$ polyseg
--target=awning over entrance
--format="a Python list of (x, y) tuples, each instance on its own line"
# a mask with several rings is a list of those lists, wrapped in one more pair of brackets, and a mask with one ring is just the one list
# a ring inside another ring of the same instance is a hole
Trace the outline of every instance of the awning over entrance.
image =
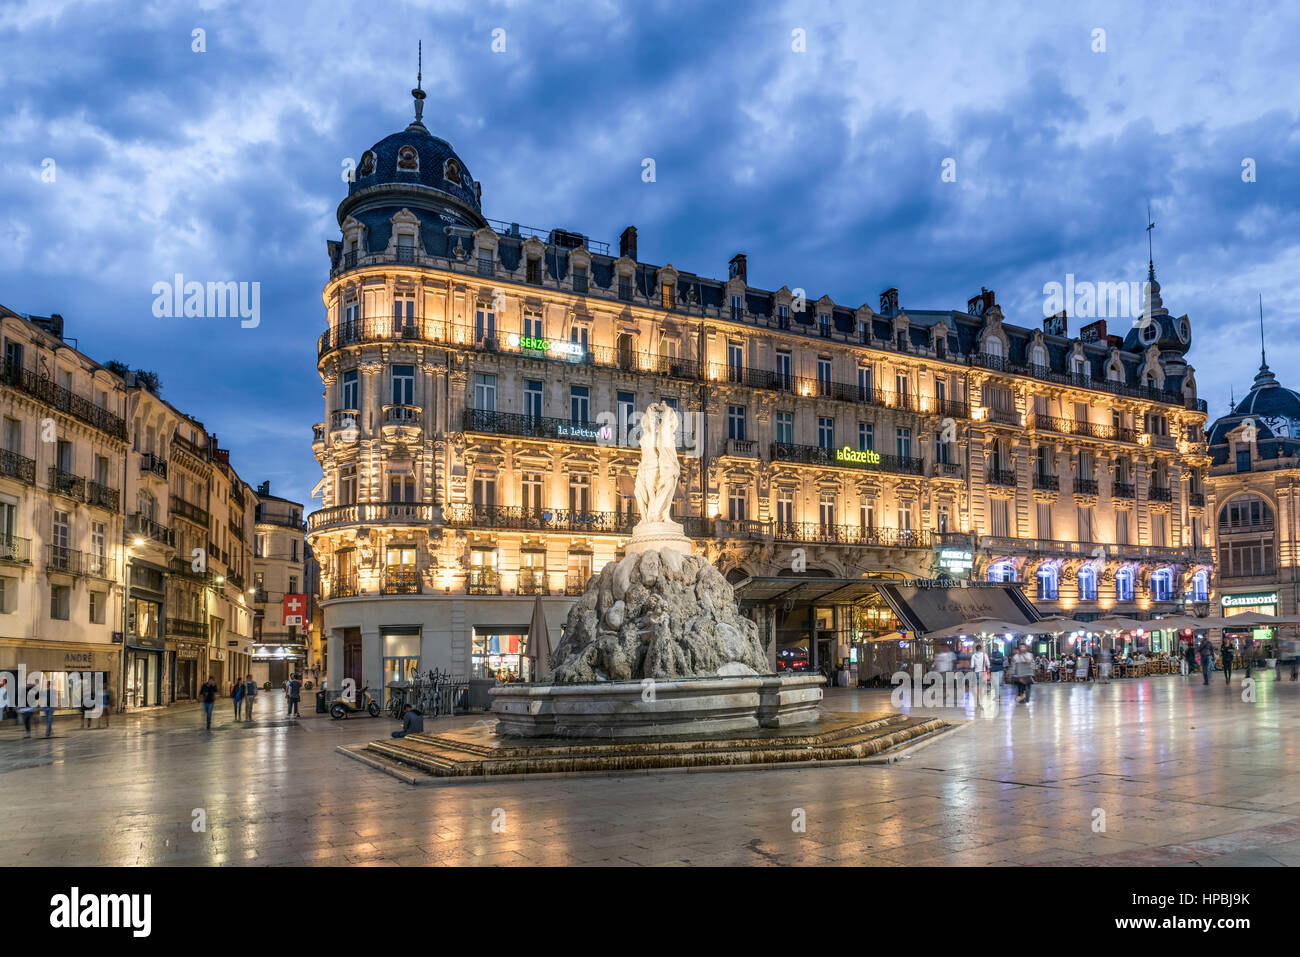
[(906, 584), (893, 579), (773, 578), (747, 578), (735, 586), (737, 601), (763, 606), (853, 604), (866, 600), (883, 600), (907, 630), (923, 635), (976, 618), (998, 618), (1009, 622), (1028, 624), (1041, 618), (1016, 584), (968, 583), (968, 587), (945, 587), (949, 582)]

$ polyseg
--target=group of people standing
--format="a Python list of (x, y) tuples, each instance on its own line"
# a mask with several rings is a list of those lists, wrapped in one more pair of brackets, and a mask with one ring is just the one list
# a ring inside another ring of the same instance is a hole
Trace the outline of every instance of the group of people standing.
[[(233, 702), (235, 721), (252, 721), (258, 688), (253, 676), (249, 674), (244, 678), (232, 682), (227, 693)], [(203, 709), (205, 722), (205, 730), (210, 730), (213, 710), (219, 689), (214, 676), (209, 675), (207, 681), (198, 689)], [(301, 717), (299, 709), (303, 680), (301, 674), (294, 673), (284, 683), (288, 707), (287, 717)]]

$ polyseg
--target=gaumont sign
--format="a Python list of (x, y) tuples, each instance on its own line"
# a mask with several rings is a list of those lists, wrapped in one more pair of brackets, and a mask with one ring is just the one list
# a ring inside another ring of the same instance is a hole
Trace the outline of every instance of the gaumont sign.
[(872, 466), (879, 465), (881, 460), (880, 454), (872, 450), (858, 450), (846, 445), (842, 448), (835, 450), (835, 460), (839, 463), (857, 466)]

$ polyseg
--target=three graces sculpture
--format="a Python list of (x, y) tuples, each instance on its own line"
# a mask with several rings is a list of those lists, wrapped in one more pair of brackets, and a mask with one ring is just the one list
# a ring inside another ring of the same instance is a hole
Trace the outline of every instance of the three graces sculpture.
[(678, 413), (666, 403), (656, 402), (648, 406), (641, 421), (640, 451), (641, 457), (636, 476), (634, 492), (642, 523), (649, 524), (671, 523), (671, 505), (676, 493), (680, 472), (677, 451)]

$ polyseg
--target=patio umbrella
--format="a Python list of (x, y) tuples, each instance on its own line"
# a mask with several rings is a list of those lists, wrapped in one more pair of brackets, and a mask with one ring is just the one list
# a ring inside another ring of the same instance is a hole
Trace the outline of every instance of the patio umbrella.
[(1049, 634), (1056, 635), (1079, 630), (1091, 630), (1092, 622), (1083, 622), (1062, 616), (1056, 615), (1046, 617), (1023, 627), (1028, 632), (1035, 634)]
[(1151, 623), (1121, 616), (1108, 616), (1100, 618), (1088, 623), (1084, 626), (1087, 630), (1095, 632), (1116, 632), (1148, 629)]
[(1261, 612), (1244, 612), (1219, 619), (1219, 623), (1216, 627), (1258, 626), (1263, 627), (1296, 624), (1300, 623), (1300, 617), (1290, 616), (1276, 616)]
[(1030, 626), (1010, 623), (1003, 620), (984, 617), (976, 618), (936, 631), (927, 633), (925, 637), (933, 639), (940, 639), (966, 636), (997, 635), (1008, 633), (1025, 633)]
[(535, 601), (527, 639), (527, 656), (535, 661), (532, 670), (532, 681), (539, 681), (550, 675), (550, 658), (552, 652), (548, 627), (541, 596), (537, 595)]
[(1200, 617), (1185, 615), (1174, 615), (1160, 618), (1144, 623), (1149, 630), (1181, 630), (1186, 629), (1203, 630), (1222, 627), (1226, 619), (1214, 617)]

